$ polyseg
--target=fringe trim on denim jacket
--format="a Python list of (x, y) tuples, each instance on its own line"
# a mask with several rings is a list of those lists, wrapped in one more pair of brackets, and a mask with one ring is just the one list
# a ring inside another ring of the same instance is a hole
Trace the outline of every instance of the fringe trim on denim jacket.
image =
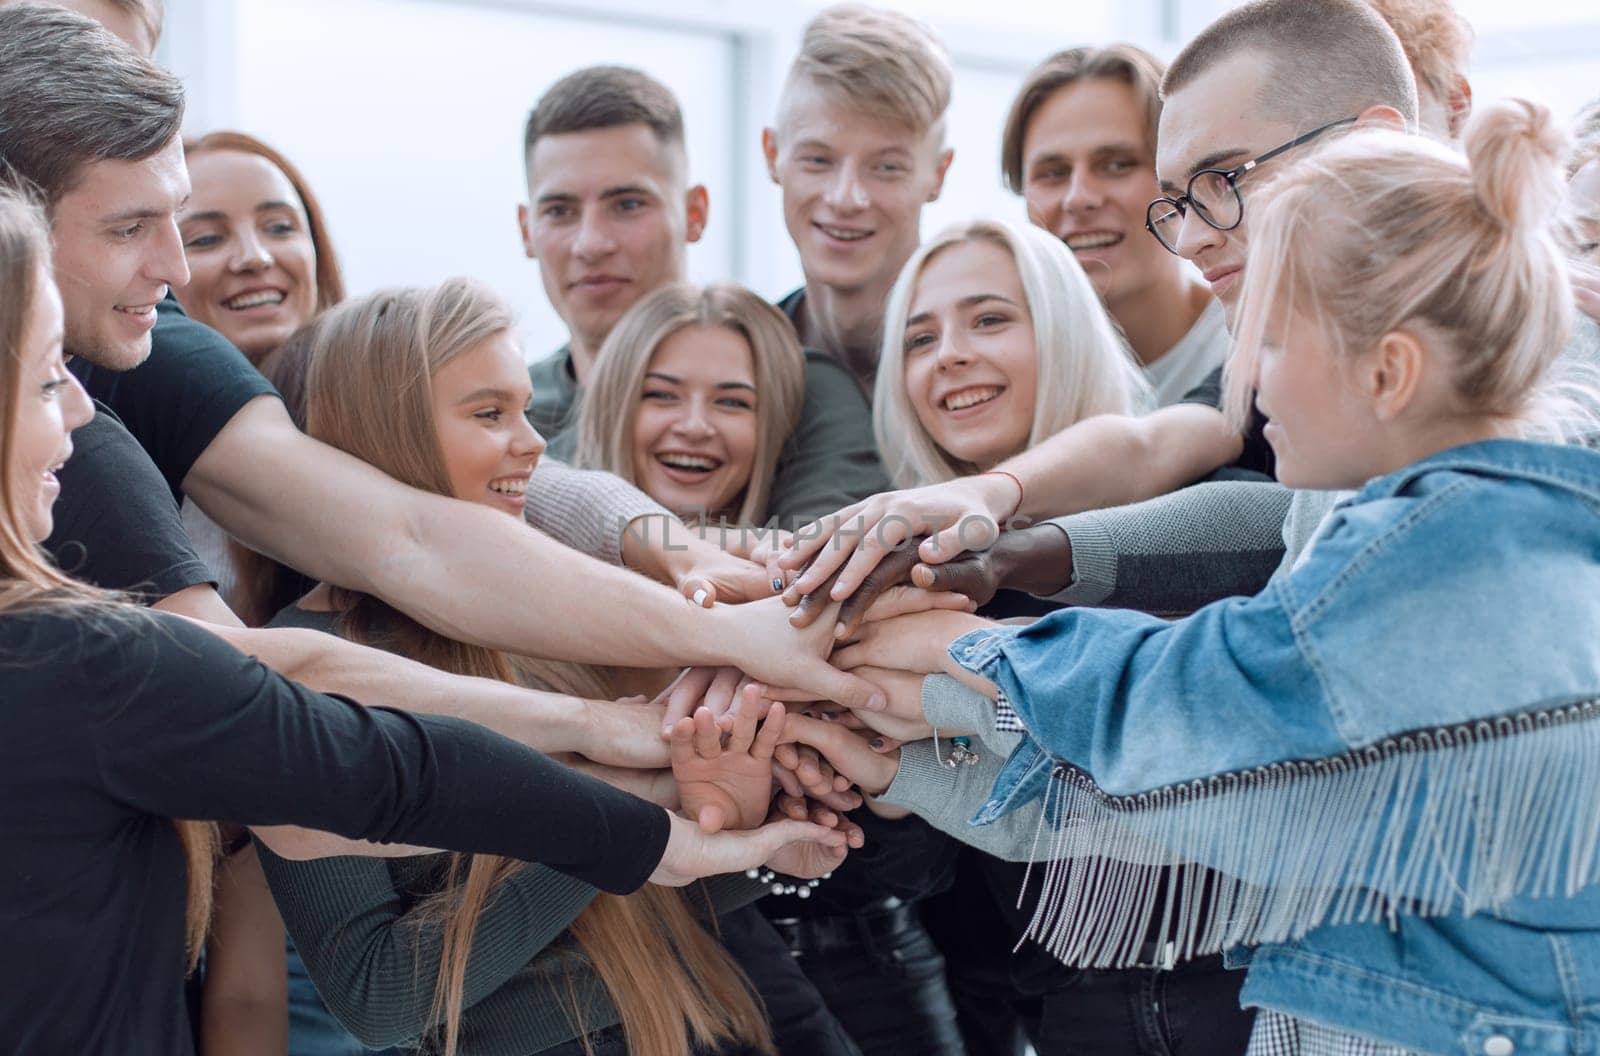
[[(1232, 947), (1293, 940), (1318, 926), (1475, 912), (1500, 906), (1514, 896), (1569, 896), (1600, 877), (1600, 698), (1560, 707), (1393, 736), (1373, 746), (1318, 760), (1285, 762), (1122, 797), (1106, 794), (1081, 769), (1058, 762), (1050, 779), (1033, 858), (1045, 863), (1044, 887), (1027, 934), (1068, 964), (1099, 967), (1132, 966), (1151, 932), (1173, 942), (1184, 958)], [(1179, 869), (1160, 898), (1163, 867), (1193, 862), (1216, 870)]]

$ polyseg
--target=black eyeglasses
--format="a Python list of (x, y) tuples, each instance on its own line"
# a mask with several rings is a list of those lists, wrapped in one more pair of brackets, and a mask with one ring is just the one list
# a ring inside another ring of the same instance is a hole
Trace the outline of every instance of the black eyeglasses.
[(1310, 141), (1332, 129), (1356, 122), (1353, 116), (1311, 130), (1232, 169), (1202, 169), (1190, 178), (1185, 193), (1177, 198), (1159, 197), (1147, 206), (1146, 227), (1168, 251), (1177, 254), (1177, 242), (1183, 219), (1191, 204), (1199, 218), (1212, 228), (1222, 231), (1234, 230), (1243, 220), (1243, 201), (1238, 186), (1239, 179), (1266, 161)]

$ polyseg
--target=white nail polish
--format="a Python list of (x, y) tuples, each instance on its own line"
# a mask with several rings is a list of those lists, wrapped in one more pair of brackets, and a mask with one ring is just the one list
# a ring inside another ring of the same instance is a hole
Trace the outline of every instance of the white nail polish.
[(695, 605), (703, 607), (709, 593), (703, 588), (696, 591), (692, 599)]

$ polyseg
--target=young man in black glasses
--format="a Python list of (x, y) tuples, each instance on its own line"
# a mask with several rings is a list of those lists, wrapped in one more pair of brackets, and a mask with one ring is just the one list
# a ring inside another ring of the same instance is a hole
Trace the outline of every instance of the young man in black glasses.
[[(1179, 403), (1139, 419), (1104, 417), (1079, 424), (999, 466), (1004, 472), (876, 498), (846, 511), (868, 542), (853, 552), (829, 542), (798, 586), (800, 594), (813, 590), (844, 565), (832, 597), (850, 596), (896, 540), (919, 529), (940, 533), (917, 549), (902, 549), (849, 607), (858, 612), (872, 591), (908, 572), (918, 557), (930, 565), (916, 577), (924, 585), (962, 591), (981, 603), (1003, 586), (1066, 602), (1183, 613), (1216, 598), (1258, 590), (1284, 557), (1285, 541), (1297, 553), (1326, 505), (1304, 496), (1290, 512), (1290, 493), (1270, 482), (1272, 456), (1257, 427), (1241, 438), (1220, 415), (1221, 371)], [(1169, 249), (1195, 264), (1231, 316), (1245, 262), (1251, 184), (1345, 127), (1374, 122), (1415, 129), (1418, 103), (1414, 80), (1397, 37), (1371, 7), (1356, 0), (1258, 0), (1228, 13), (1201, 33), (1173, 62), (1164, 79), (1155, 169), (1165, 195), (1149, 212), (1151, 227)], [(997, 546), (953, 560), (983, 536), (974, 526), (986, 519), (1000, 525), (1066, 513), (1072, 516), (1000, 535)], [(1255, 473), (1254, 481), (1225, 480), (1166, 494), (1219, 468)]]

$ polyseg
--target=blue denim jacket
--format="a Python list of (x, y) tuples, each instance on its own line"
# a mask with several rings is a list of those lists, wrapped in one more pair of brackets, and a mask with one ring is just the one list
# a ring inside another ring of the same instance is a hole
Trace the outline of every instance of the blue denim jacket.
[(1169, 913), (1132, 868), (1087, 879), (1068, 865), (1051, 866), (1046, 881), (1053, 910), (1034, 922), (1033, 935), (1072, 963), (1128, 964), (1150, 927), (1160, 925), (1189, 953), (1221, 949), (1252, 966), (1242, 1000), (1423, 1052), (1600, 1053), (1600, 703), (1600, 451), (1496, 439), (1448, 450), (1371, 483), (1336, 512), (1301, 567), (1276, 577), (1259, 596), (1219, 601), (1176, 623), (1126, 611), (1064, 610), (1023, 628), (984, 629), (953, 642), (951, 657), (994, 683), (1029, 734), (1004, 767), (979, 825), (1043, 795), (1055, 860), (1104, 855), (1130, 863), (1204, 862), (1232, 878), (1210, 893), (1216, 909), (1207, 925)]

